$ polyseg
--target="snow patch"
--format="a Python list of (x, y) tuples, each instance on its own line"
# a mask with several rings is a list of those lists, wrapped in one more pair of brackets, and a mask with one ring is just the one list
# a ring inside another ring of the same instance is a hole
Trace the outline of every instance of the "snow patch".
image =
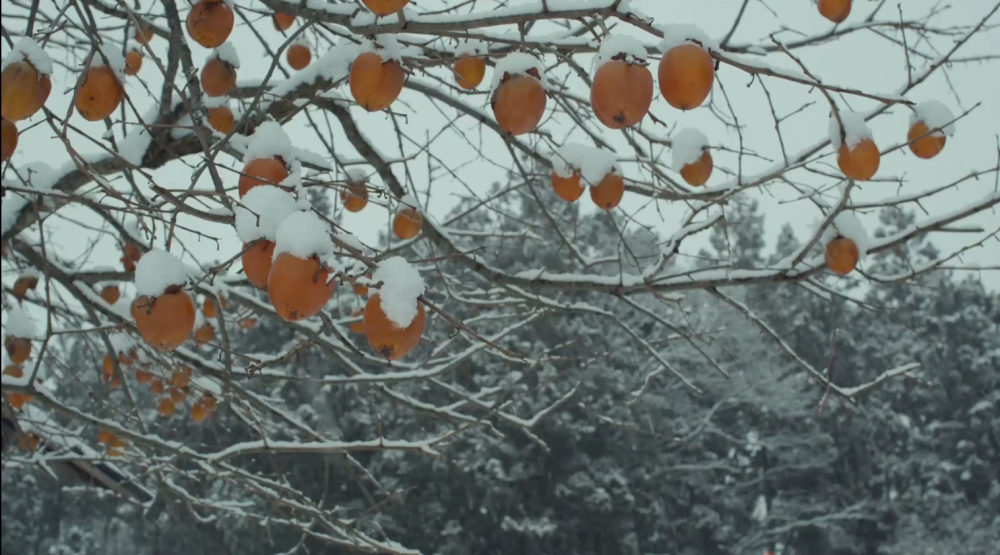
[(398, 63), (402, 63), (404, 53), (404, 49), (393, 35), (375, 35), (374, 41), (366, 40), (362, 40), (362, 52), (357, 53), (360, 55), (363, 52), (373, 52), (377, 54), (382, 58), (383, 62), (394, 61)]
[(38, 339), (37, 331), (33, 321), (24, 311), (19, 305), (13, 305), (7, 308), (7, 321), (5, 325), (5, 335), (9, 337), (28, 339)]
[(240, 205), (234, 206), (235, 225), (238, 236), (242, 242), (247, 243), (259, 239), (274, 240), (279, 226), (285, 218), (298, 210), (297, 203), (294, 197), (286, 191), (271, 185), (259, 185), (249, 190), (243, 198)]
[(662, 32), (663, 37), (658, 46), (659, 50), (664, 54), (673, 48), (685, 44), (693, 44), (701, 47), (707, 51), (719, 49), (716, 42), (712, 39), (698, 26), (687, 24), (673, 24), (669, 25), (655, 25), (653, 26)]
[(558, 149), (551, 159), (554, 172), (561, 177), (568, 178), (572, 176), (574, 172), (579, 171), (581, 178), (581, 182), (584, 186), (597, 185), (608, 173), (618, 173), (616, 153), (607, 150), (571, 143), (567, 143)]
[(497, 63), (493, 73), (493, 77), (490, 90), (491, 94), (495, 91), (506, 74), (515, 75), (530, 75), (526, 72), (534, 68), (540, 77), (539, 81), (544, 88), (548, 90), (548, 84), (545, 77), (544, 68), (540, 60), (535, 57), (525, 53), (519, 52), (513, 52), (506, 56)]
[(845, 111), (839, 111), (840, 122), (838, 122), (836, 114), (831, 114), (829, 121), (829, 138), (834, 149), (838, 151), (842, 144), (841, 140), (840, 123), (843, 123), (845, 141), (848, 149), (853, 149), (861, 142), (865, 139), (872, 139), (873, 135), (865, 120), (863, 115), (858, 113)]
[(703, 156), (704, 148), (709, 145), (707, 136), (697, 129), (691, 128), (685, 128), (675, 134), (672, 140), (671, 152), (672, 156), (672, 166), (675, 171), (680, 172), (683, 167), (698, 161)]
[(644, 63), (647, 59), (647, 51), (644, 45), (637, 39), (630, 35), (613, 35), (604, 39), (601, 43), (598, 54), (594, 59), (593, 69), (598, 69), (606, 63), (611, 61), (617, 56), (624, 54), (626, 63)]
[(454, 51), (455, 57), (472, 56), (484, 56), (488, 54), (488, 44), (482, 41), (474, 39), (471, 39), (460, 42)]
[(206, 58), (206, 62), (214, 59), (218, 59), (237, 69), (240, 67), (240, 59), (234, 46), (228, 41), (226, 41), (221, 45), (210, 53)]
[(323, 260), (334, 252), (334, 245), (330, 236), (329, 227), (318, 215), (311, 211), (298, 211), (289, 215), (281, 221), (275, 234), (275, 247), (273, 256), (275, 260), (280, 254), (287, 253), (300, 258), (305, 259), (316, 256)]
[(157, 102), (143, 115), (141, 121), (134, 125), (124, 139), (119, 145), (119, 154), (129, 163), (137, 167), (142, 165), (142, 160), (152, 141), (152, 137), (149, 131), (143, 123), (148, 125), (156, 122), (159, 112), (159, 105)]
[(125, 49), (125, 53), (133, 52), (137, 52), (141, 53), (141, 45), (138, 41), (134, 40), (130, 40), (126, 42)]
[(941, 131), (936, 131), (931, 135), (940, 137), (942, 132), (949, 137), (953, 136), (955, 132), (954, 115), (948, 107), (939, 101), (934, 100), (930, 100), (921, 103), (915, 106), (909, 117), (909, 125), (911, 128), (917, 123), (923, 121), (929, 129), (941, 129)]
[(153, 249), (143, 255), (136, 266), (135, 275), (135, 283), (138, 296), (154, 297), (162, 295), (168, 287), (184, 285), (188, 279), (190, 269), (171, 253), (158, 249)]
[(11, 187), (36, 190), (40, 192), (51, 191), (61, 175), (57, 174), (51, 167), (42, 162), (32, 162), (19, 169), (16, 173), (8, 170), (7, 175), (13, 177), (2, 182), (4, 188), (8, 190), (0, 205), (0, 233), (5, 234), (16, 224), (22, 210), (34, 196), (29, 194), (7, 189)]
[(825, 229), (821, 239), (823, 245), (827, 244), (838, 236), (842, 236), (851, 240), (857, 245), (859, 253), (859, 260), (865, 257), (870, 246), (868, 233), (862, 223), (853, 212), (843, 211), (838, 214), (830, 225)]
[(100, 45), (99, 52), (95, 52), (91, 58), (90, 68), (108, 67), (111, 69), (119, 83), (124, 83), (125, 79), (125, 71), (126, 65), (124, 56), (118, 48), (108, 43)]
[(7, 68), (10, 64), (26, 61), (32, 65), (40, 74), (51, 75), (53, 71), (53, 63), (51, 58), (37, 42), (30, 38), (26, 37), (15, 43), (12, 50), (5, 56), (0, 64), (0, 71)]
[(270, 120), (261, 123), (250, 138), (244, 154), (244, 163), (248, 163), (253, 160), (281, 156), (287, 163), (293, 156), (294, 148), (288, 136), (277, 121)]
[(403, 258), (398, 256), (394, 256), (381, 262), (372, 275), (372, 281), (376, 282), (383, 282), (379, 292), (381, 307), (388, 319), (401, 328), (408, 327), (418, 313), (418, 297), (425, 292), (425, 284), (418, 271)]
[(207, 109), (215, 108), (228, 107), (230, 100), (228, 96), (210, 97), (203, 94), (202, 101), (203, 106)]
[(420, 209), (419, 205), (416, 198), (410, 194), (405, 194), (399, 201), (396, 210), (398, 213), (407, 209), (411, 209), (419, 211)]

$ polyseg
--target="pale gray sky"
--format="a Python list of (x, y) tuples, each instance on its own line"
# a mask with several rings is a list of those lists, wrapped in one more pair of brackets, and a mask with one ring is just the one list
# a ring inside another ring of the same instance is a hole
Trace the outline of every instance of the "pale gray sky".
[[(930, 161), (919, 160), (905, 150), (884, 157), (878, 177), (904, 177), (903, 194), (925, 190), (997, 164), (997, 134), (1000, 130), (1000, 62), (959, 64), (939, 72), (908, 96), (916, 102), (937, 98), (957, 113), (981, 102), (971, 116), (963, 119), (941, 155)], [(824, 81), (877, 93), (892, 93), (907, 81), (903, 50), (872, 32), (860, 31), (833, 42), (795, 52)], [(487, 131), (468, 135), (483, 144), (491, 160), (483, 160), (452, 132), (445, 132), (433, 145), (434, 152), (449, 163), (475, 194), (484, 195), (492, 182), (505, 179), (505, 168), (512, 166), (502, 141)], [(716, 77), (724, 86), (743, 126), (745, 143), (764, 156), (779, 161), (780, 152), (765, 97), (757, 84), (747, 88), (749, 74), (724, 65)], [(756, 42), (782, 27), (796, 30), (777, 35), (786, 40), (827, 31), (832, 25), (818, 15), (812, 2), (782, 0), (768, 3), (781, 17), (776, 17), (762, 4), (753, 0), (732, 43)], [(791, 153), (826, 136), (829, 109), (820, 93), (796, 84), (766, 79), (779, 112), (786, 113), (811, 100), (816, 104), (783, 125), (784, 138)], [(663, 0), (633, 0), (632, 5), (662, 23), (696, 24), (715, 38), (728, 31), (741, 0), (689, 2)], [(756, 193), (766, 211), (770, 240), (787, 221), (804, 240), (818, 220), (819, 212), (809, 202), (785, 202), (793, 198), (789, 186), (775, 185)], [(711, 115), (707, 107), (683, 114), (665, 103), (656, 92), (652, 112), (671, 128), (643, 123), (662, 136), (682, 127), (697, 127), (708, 135), (713, 145), (738, 146), (737, 136)], [(410, 113), (405, 129), (413, 139), (436, 134), (455, 113), (449, 108), (433, 106), (417, 93), (405, 89), (396, 110)], [(14, 162), (43, 161), (56, 168), (69, 159), (64, 147), (44, 125), (24, 133)], [(669, 237), (685, 207), (661, 200), (656, 207), (647, 199), (628, 194), (619, 208)], [(221, 239), (220, 245), (185, 234), (182, 239), (204, 262), (231, 257), (240, 247), (233, 228), (197, 223), (198, 228)], [(269, 63), (255, 37), (239, 20), (231, 39), (242, 58), (239, 79), (263, 78)], [(993, 175), (938, 195), (923, 206), (932, 214), (953, 210), (993, 190)], [(68, 222), (49, 219), (49, 237), (68, 258), (76, 257), (96, 234)], [(399, 156), (396, 135), (385, 115), (351, 110), (367, 135), (388, 155)], [(882, 148), (905, 140), (909, 111), (896, 107), (872, 123), (876, 141)], [(343, 223), (370, 245), (389, 221), (386, 211), (371, 205), (362, 214), (348, 214)], [(936, 26), (977, 21), (992, 8), (992, 0), (958, 1), (930, 23)], [(445, 177), (434, 182), (430, 213), (441, 216), (456, 202), (453, 193), (469, 195), (465, 186)], [(187, 187), (196, 157), (151, 172), (158, 183), (167, 188)], [(58, 114), (67, 112), (72, 77), (58, 67), (48, 107)], [(994, 29), (974, 38), (959, 54), (959, 58), (999, 52), (1000, 30)], [(284, 127), (299, 147), (326, 154), (301, 117)], [(995, 239), (961, 257), (964, 264), (997, 264), (1000, 259), (1000, 243)], [(863, 183), (852, 196), (856, 202), (900, 194), (896, 183)], [(947, 253), (980, 238), (970, 234), (933, 234), (932, 241)], [(117, 265), (118, 253), (110, 236), (100, 243), (90, 264)], [(126, 90), (142, 113), (154, 100), (136, 79), (130, 78)], [(422, 198), (427, 187), (426, 158), (421, 156), (409, 167)], [(903, 17), (925, 15), (938, 0), (906, 0)], [(254, 21), (255, 28), (276, 47), (283, 41), (266, 17)], [(140, 76), (157, 95), (161, 82), (155, 65), (147, 59)], [(985, 211), (970, 220), (991, 232), (1000, 227), (1000, 214)], [(857, 2), (848, 24), (863, 20), (878, 2)], [(79, 208), (62, 209), (64, 216), (97, 226), (96, 218)], [(103, 124), (88, 124), (75, 115), (73, 123), (97, 138), (104, 133)], [(991, 289), (1000, 289), (1000, 272), (978, 272)], [(876, 103), (849, 97), (850, 107), (860, 112), (876, 108)], [(620, 22), (616, 27), (654, 45), (656, 39)], [(736, 157), (715, 152), (716, 164), (736, 170)], [(334, 141), (340, 156), (357, 157), (340, 134)], [(744, 171), (750, 174), (768, 167), (771, 163), (745, 159)], [(682, 252), (695, 254), (707, 237), (706, 233), (685, 244)], [(889, 3), (877, 20), (896, 20), (899, 16), (895, 3)], [(774, 54), (767, 61), (775, 67), (794, 68), (793, 61)], [(631, 152), (617, 133), (606, 135), (627, 157)], [(209, 52), (192, 42), (193, 60), (199, 65)], [(454, 122), (463, 130), (473, 130), (477, 124), (467, 117)], [(547, 129), (559, 138), (569, 129), (556, 122)], [(96, 146), (80, 140), (75, 147), (84, 153), (96, 151)], [(470, 100), (488, 110), (487, 96), (482, 92)], [(159, 37), (152, 42), (157, 53), (166, 54), (165, 41)], [(236, 0), (239, 5), (263, 10), (261, 3)], [(717, 170), (709, 184), (716, 184), (728, 179)], [(811, 180), (812, 185), (833, 185), (832, 178)], [(228, 184), (235, 187), (236, 174), (222, 172)], [(578, 129), (568, 140), (587, 144)], [(950, 45), (950, 39), (936, 39), (938, 49)], [(422, 0), (419, 5), (427, 9), (439, 0)], [(450, 80), (448, 69), (435, 69), (436, 73)], [(585, 68), (590, 64), (590, 55), (578, 57)], [(234, 165), (234, 160), (222, 154), (220, 162)], [(120, 177), (114, 183), (126, 190), (128, 186)], [(933, 55), (931, 46), (923, 44), (918, 47)], [(834, 157), (828, 156), (832, 171), (836, 174)], [(480, 91), (488, 88), (490, 69)], [(1000, 14), (989, 23), (1000, 25)], [(199, 187), (211, 187), (205, 177)], [(59, 59), (58, 50), (48, 50)]]

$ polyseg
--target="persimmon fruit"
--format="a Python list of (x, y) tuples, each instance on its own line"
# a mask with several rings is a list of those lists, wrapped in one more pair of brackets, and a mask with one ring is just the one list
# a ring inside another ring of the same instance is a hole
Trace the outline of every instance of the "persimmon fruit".
[(828, 268), (835, 273), (843, 276), (848, 274), (855, 269), (859, 260), (859, 250), (856, 243), (850, 239), (842, 236), (834, 239), (827, 244), (825, 250), (825, 262)]
[(13, 337), (9, 335), (4, 339), (4, 346), (10, 360), (14, 364), (22, 364), (29, 358), (32, 350), (32, 343), (30, 339), (17, 337)]
[(299, 321), (313, 316), (319, 313), (333, 295), (336, 284), (330, 277), (331, 271), (322, 265), (316, 256), (305, 259), (300, 258), (289, 253), (281, 253), (273, 262), (268, 278), (267, 288), (269, 297), (278, 315), (287, 321)]
[(700, 186), (705, 184), (711, 176), (713, 169), (713, 158), (708, 150), (704, 150), (702, 156), (696, 161), (685, 165), (681, 168), (680, 173), (685, 182), (692, 186)]
[(147, 44), (155, 36), (152, 27), (141, 25), (136, 29), (135, 38), (136, 41), (142, 44)]
[(16, 125), (12, 122), (3, 118), (0, 122), (0, 161), (6, 161), (10, 159), (17, 147), (19, 139), (19, 134)]
[(672, 48), (661, 59), (658, 70), (658, 78), (661, 94), (670, 105), (681, 110), (689, 110), (699, 107), (711, 92), (714, 82), (714, 63), (710, 54), (698, 45), (692, 44), (683, 44)]
[(139, 332), (145, 341), (158, 350), (164, 352), (173, 351), (191, 336), (195, 321), (195, 312), (194, 305), (189, 295), (178, 287), (174, 286), (158, 297), (141, 296), (133, 301), (131, 311)]
[(625, 188), (623, 178), (619, 175), (613, 173), (609, 173), (595, 186), (590, 187), (591, 198), (595, 205), (604, 210), (610, 210), (617, 207), (623, 197)]
[(353, 322), (349, 324), (349, 328), (353, 333), (361, 335), (365, 333), (364, 322), (364, 310), (362, 309), (354, 312), (351, 315), (352, 318), (359, 318), (358, 322)]
[(294, 44), (288, 48), (286, 55), (286, 59), (290, 67), (296, 70), (302, 70), (310, 64), (312, 56), (308, 47), (300, 44)]
[(147, 371), (138, 368), (135, 372), (135, 378), (137, 383), (141, 384), (145, 384), (151, 382), (155, 376), (153, 374)]
[(877, 173), (880, 163), (880, 151), (872, 139), (866, 137), (852, 148), (848, 148), (847, 144), (842, 144), (838, 152), (837, 164), (844, 175), (849, 178), (860, 181), (870, 180)]
[(375, 294), (370, 297), (364, 310), (363, 321), (363, 329), (370, 346), (376, 352), (388, 360), (398, 360), (411, 351), (419, 342), (424, 330), (426, 322), (425, 310), (422, 304), (418, 302), (417, 314), (407, 327), (401, 328), (388, 318), (382, 308), (380, 294)]
[(351, 65), (349, 80), (350, 89), (353, 97), (358, 104), (370, 113), (386, 109), (397, 99), (404, 86), (406, 75), (400, 64), (392, 60), (384, 61), (380, 55), (370, 52), (360, 54)]
[(169, 417), (173, 415), (175, 411), (176, 407), (174, 402), (169, 398), (163, 398), (159, 401), (158, 410), (158, 414), (163, 417)]
[(248, 244), (244, 244), (244, 250), (242, 256), (242, 261), (244, 272), (248, 280), (256, 287), (262, 289), (267, 289), (268, 277), (272, 264), (272, 258), (275, 246), (273, 241), (265, 240), (261, 240), (256, 244), (252, 246)]
[(134, 50), (126, 53), (125, 60), (126, 65), (125, 70), (126, 75), (133, 76), (137, 75), (141, 69), (143, 62), (143, 55), (139, 52)]
[(34, 397), (31, 395), (18, 392), (12, 392), (7, 395), (8, 402), (13, 409), (22, 409), (23, 406), (34, 401)]
[(486, 63), (485, 58), (478, 56), (463, 56), (456, 60), (454, 67), (454, 73), (456, 82), (462, 89), (469, 90), (474, 90), (480, 85), (484, 78), (486, 69)]
[(223, 310), (226, 308), (227, 302), (226, 298), (220, 295), (217, 302), (213, 297), (206, 297), (203, 302), (202, 311), (206, 318), (216, 318), (218, 314), (217, 303), (220, 305)]
[(907, 138), (911, 152), (921, 159), (930, 159), (936, 157), (944, 148), (946, 141), (946, 136), (940, 131), (930, 135), (930, 129), (926, 123), (922, 121), (918, 121), (909, 129)]
[(371, 11), (376, 15), (380, 17), (384, 17), (401, 11), (409, 2), (409, 0), (362, 0), (362, 3)]
[(122, 248), (123, 255), (121, 259), (125, 270), (129, 272), (135, 271), (135, 264), (141, 259), (142, 251), (133, 244), (125, 243)]
[(852, 0), (819, 0), (818, 7), (820, 14), (827, 19), (835, 23), (840, 23), (846, 20), (850, 14), (852, 6)]
[(24, 451), (34, 451), (38, 449), (41, 439), (38, 435), (32, 432), (23, 433), (18, 435), (18, 447)]
[(40, 110), (45, 103), (51, 91), (51, 80), (49, 76), (41, 73), (29, 61), (11, 63), (0, 73), (0, 95), (2, 95), (2, 104), (0, 104), (0, 116), (5, 119), (14, 122), (26, 119), (30, 117)]
[(161, 394), (165, 390), (165, 386), (163, 382), (158, 379), (154, 379), (151, 384), (151, 389), (154, 394)]
[(100, 297), (109, 305), (114, 305), (120, 298), (120, 291), (118, 287), (113, 285), (103, 287), (100, 293)]
[[(605, 126), (615, 129), (632, 127), (640, 122), (648, 112), (652, 103), (654, 87), (652, 75), (648, 68), (642, 65), (629, 63), (623, 60), (613, 60), (602, 65), (594, 76), (591, 98), (594, 113)], [(609, 120), (614, 125), (608, 125)]]
[(99, 121), (111, 116), (120, 104), (124, 95), (124, 90), (113, 70), (105, 65), (86, 69), (86, 76), (76, 93), (75, 104), (76, 109), (86, 121)]
[(22, 378), (24, 374), (21, 366), (13, 364), (4, 367), (3, 374), (15, 378)]
[(205, 63), (201, 73), (201, 85), (205, 94), (210, 97), (218, 97), (226, 95), (235, 87), (237, 75), (236, 69), (229, 63), (218, 58), (212, 58)]
[(522, 135), (535, 129), (541, 120), (545, 110), (547, 99), (544, 89), (538, 79), (530, 75), (517, 75), (511, 76), (507, 73), (494, 93), (491, 103), (497, 123), (503, 131), (515, 136)]
[(419, 234), (421, 229), (423, 220), (421, 214), (412, 208), (405, 208), (396, 214), (393, 221), (393, 231), (397, 238), (405, 240), (414, 238)]
[(174, 371), (171, 376), (170, 382), (171, 388), (183, 388), (189, 385), (193, 373), (190, 368), (185, 366)]
[(365, 208), (369, 200), (369, 193), (366, 185), (362, 182), (348, 182), (345, 190), (340, 191), (340, 197), (345, 209), (351, 212), (359, 212)]
[(234, 12), (226, 3), (203, 1), (195, 5), (188, 14), (186, 23), (188, 32), (191, 38), (203, 47), (213, 49), (222, 45), (228, 38), (233, 30), (234, 22)]
[(272, 20), (275, 30), (280, 31), (288, 30), (294, 24), (296, 17), (293, 15), (282, 13), (274, 13), (272, 16)]
[(568, 202), (575, 202), (580, 198), (585, 190), (585, 188), (581, 183), (581, 177), (579, 173), (575, 172), (568, 178), (564, 178), (554, 172), (552, 174), (552, 186), (553, 190), (558, 197)]
[(200, 345), (207, 343), (213, 340), (215, 335), (214, 328), (207, 324), (204, 324), (195, 331), (193, 336), (196, 343)]
[(172, 388), (169, 393), (170, 399), (175, 403), (181, 403), (185, 401), (187, 397), (187, 394), (183, 388)]
[(213, 107), (208, 109), (208, 121), (210, 126), (217, 132), (227, 135), (232, 131), (235, 123), (235, 119), (231, 110), (224, 105), (219, 107)]
[(288, 171), (283, 162), (275, 158), (259, 158), (252, 160), (246, 164), (240, 177), (238, 182), (239, 194), (241, 198), (251, 189), (259, 185), (271, 185), (278, 186), (282, 181), (288, 177)]
[(25, 276), (23, 277), (19, 277), (12, 286), (12, 292), (15, 297), (20, 300), (23, 300), (29, 290), (34, 290), (37, 286), (38, 282), (38, 278), (33, 276)]

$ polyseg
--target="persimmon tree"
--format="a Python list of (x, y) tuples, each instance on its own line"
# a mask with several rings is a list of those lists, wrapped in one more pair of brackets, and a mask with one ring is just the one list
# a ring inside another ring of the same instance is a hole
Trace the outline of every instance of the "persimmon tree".
[[(163, 495), (201, 514), (219, 512), (263, 519), (312, 539), (369, 552), (414, 553), (412, 549), (360, 529), (256, 463), (254, 457), (337, 455), (358, 473), (369, 473), (357, 452), (403, 452), (406, 457), (443, 457), (462, 434), (516, 431), (543, 442), (531, 429), (573, 399), (575, 379), (564, 376), (562, 399), (538, 413), (523, 414), (505, 392), (508, 375), (477, 391), (452, 374), (472, 356), (494, 356), (520, 371), (559, 357), (557, 344), (538, 349), (508, 344), (516, 331), (532, 322), (592, 315), (624, 330), (647, 365), (633, 369), (637, 397), (649, 389), (677, 383), (699, 396), (707, 386), (703, 372), (728, 378), (728, 370), (699, 345), (725, 340), (726, 330), (704, 330), (686, 316), (685, 296), (703, 291), (742, 316), (733, 326), (754, 326), (775, 352), (795, 363), (830, 403), (849, 409), (876, 386), (919, 370), (915, 362), (877, 370), (863, 383), (847, 383), (804, 359), (732, 291), (746, 285), (794, 284), (819, 296), (864, 304), (852, 291), (945, 269), (996, 270), (964, 264), (963, 254), (997, 247), (998, 157), (947, 156), (990, 92), (943, 86), (950, 73), (970, 66), (996, 73), (996, 50), (983, 52), (977, 37), (995, 27), (999, 5), (980, 5), (946, 21), (945, 8), (844, 0), (769, 6), (748, 0), (723, 2), (682, 21), (660, 0), (442, 0), (119, 2), (107, 0), (3, 0), (3, 147), (4, 461), (22, 466), (45, 457), (98, 461), (90, 481), (142, 506)], [(737, 260), (696, 260), (706, 233), (726, 227), (730, 207), (753, 195), (794, 206), (805, 242), (789, 257), (766, 267), (746, 267)], [(303, 380), (369, 395), (375, 415), (369, 439), (349, 441), (312, 426), (267, 393), (274, 383)], [(864, 79), (827, 80), (818, 52), (856, 64), (857, 50), (835, 54), (860, 35), (892, 54), (864, 60), (901, 80), (892, 90), (875, 90)], [(552, 271), (541, 259), (531, 272), (493, 265), (487, 241), (546, 241), (557, 245), (575, 272)], [(865, 257), (901, 248), (930, 234), (960, 237), (958, 246), (932, 260), (913, 257), (906, 272), (890, 275), (866, 268)], [(71, 345), (85, 345), (104, 386), (93, 393), (105, 411), (81, 408), (66, 361)], [(595, 253), (564, 215), (571, 210), (598, 211), (621, 236), (616, 253)], [(253, 512), (191, 493), (186, 484), (219, 479), (262, 503)], [(378, 402), (402, 413), (436, 418), (423, 437), (395, 437), (374, 408)], [(283, 327), (292, 338), (280, 352), (254, 352), (238, 338), (263, 320)], [(240, 430), (244, 440), (187, 443), (172, 434), (179, 419)], [(875, 237), (865, 230), (881, 209), (920, 208), (917, 223), (892, 235)], [(681, 370), (658, 337), (671, 335), (704, 355), (697, 371)], [(654, 256), (639, 258), (623, 238), (637, 228), (660, 237)], [(537, 220), (517, 221), (497, 203), (514, 197), (536, 205)], [(326, 375), (301, 376), (295, 362), (307, 351), (329, 362)], [(471, 213), (497, 223), (495, 233), (463, 228)], [(451, 401), (440, 405), (421, 398), (421, 386), (446, 392)], [(429, 341), (432, 329), (447, 330), (447, 340)], [(454, 214), (456, 196), (473, 207)], [(806, 18), (815, 32), (791, 31)]]

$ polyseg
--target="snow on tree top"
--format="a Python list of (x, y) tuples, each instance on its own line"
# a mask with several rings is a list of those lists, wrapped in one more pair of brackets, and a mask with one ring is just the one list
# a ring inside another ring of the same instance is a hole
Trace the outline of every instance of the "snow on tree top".
[(598, 68), (610, 61), (615, 57), (621, 55), (625, 56), (625, 61), (629, 63), (645, 62), (647, 59), (647, 51), (642, 42), (630, 35), (621, 34), (606, 37), (601, 43), (598, 54), (594, 59), (593, 67)]
[(425, 293), (425, 284), (418, 271), (403, 258), (398, 256), (394, 256), (381, 262), (373, 273), (371, 278), (375, 282), (383, 282), (379, 292), (381, 308), (390, 321), (401, 328), (408, 327), (418, 313), (417, 298)]
[(475, 39), (463, 40), (455, 49), (454, 53), (456, 57), (469, 56), (483, 56), (488, 54), (488, 43)]
[(554, 172), (561, 177), (566, 178), (572, 176), (574, 172), (579, 171), (581, 178), (581, 184), (586, 186), (597, 185), (608, 173), (618, 173), (616, 153), (610, 151), (573, 143), (567, 143), (558, 149), (551, 159)]
[(707, 35), (701, 28), (694, 25), (686, 24), (673, 24), (669, 25), (654, 25), (654, 27), (660, 30), (663, 34), (663, 38), (658, 46), (661, 52), (664, 53), (677, 46), (685, 44), (693, 44), (701, 47), (706, 50), (718, 49), (716, 42)]
[(829, 121), (829, 138), (834, 149), (838, 151), (842, 144), (841, 140), (840, 123), (843, 123), (845, 141), (848, 149), (852, 149), (865, 139), (872, 139), (873, 135), (865, 120), (863, 115), (858, 113), (845, 111), (839, 111), (840, 122), (838, 122), (836, 114), (831, 114)]
[(273, 259), (284, 253), (288, 253), (299, 258), (306, 259), (315, 255), (322, 260), (326, 258), (334, 252), (334, 245), (331, 238), (328, 224), (312, 211), (298, 211), (292, 213), (282, 220), (276, 231), (275, 238), (276, 245), (274, 250)]
[(406, 194), (398, 201), (397, 211), (402, 211), (408, 209), (413, 209), (419, 211), (420, 208), (416, 198), (410, 194)]
[(249, 139), (243, 159), (244, 163), (248, 163), (252, 160), (280, 156), (287, 162), (294, 158), (293, 154), (295, 150), (290, 139), (278, 122), (270, 120), (261, 123)]
[(672, 156), (672, 165), (674, 170), (679, 172), (686, 165), (696, 162), (702, 157), (704, 149), (708, 144), (708, 139), (702, 132), (697, 129), (691, 128), (685, 128), (675, 134), (672, 140), (671, 152)]
[(10, 337), (28, 339), (38, 339), (37, 331), (32, 320), (19, 305), (14, 304), (7, 308), (7, 320), (4, 331), (6, 336)]
[(822, 243), (825, 245), (839, 236), (841, 236), (852, 240), (858, 248), (859, 254), (859, 258), (863, 259), (867, 252), (869, 245), (869, 237), (865, 228), (862, 223), (853, 212), (843, 211), (836, 216), (831, 224), (825, 229), (821, 239)]
[(94, 53), (91, 59), (89, 67), (96, 68), (108, 66), (112, 71), (120, 83), (124, 83), (125, 77), (125, 69), (126, 65), (124, 57), (120, 49), (107, 42), (100, 46), (100, 51)]
[(216, 58), (226, 63), (235, 68), (240, 68), (240, 59), (234, 46), (228, 41), (227, 41), (212, 51), (206, 58), (206, 62)]
[(954, 135), (955, 131), (954, 116), (950, 109), (942, 103), (936, 100), (929, 100), (916, 105), (910, 115), (909, 121), (910, 127), (921, 121), (925, 123), (929, 129), (942, 129), (933, 135), (940, 136), (942, 132), (949, 137)]
[(297, 202), (293, 195), (282, 189), (271, 185), (259, 185), (249, 190), (238, 205), (234, 207), (235, 225), (237, 233), (241, 241), (245, 243), (260, 239), (274, 240), (279, 226), (284, 219), (298, 210)]
[(548, 89), (548, 84), (545, 75), (543, 66), (540, 60), (529, 54), (521, 52), (514, 52), (507, 55), (498, 62), (493, 72), (493, 77), (490, 92), (492, 94), (500, 84), (505, 74), (516, 75), (531, 75), (527, 73), (530, 69), (535, 69), (540, 77), (539, 80), (544, 89)]
[(52, 60), (42, 47), (35, 41), (29, 37), (25, 37), (15, 43), (12, 50), (5, 56), (0, 64), (0, 71), (7, 68), (8, 65), (25, 61), (31, 64), (40, 74), (51, 75), (53, 70), (53, 64)]
[(143, 255), (136, 266), (135, 275), (135, 283), (138, 295), (154, 297), (162, 295), (170, 286), (181, 286), (187, 282), (189, 274), (189, 268), (171, 253), (158, 249), (153, 249)]

